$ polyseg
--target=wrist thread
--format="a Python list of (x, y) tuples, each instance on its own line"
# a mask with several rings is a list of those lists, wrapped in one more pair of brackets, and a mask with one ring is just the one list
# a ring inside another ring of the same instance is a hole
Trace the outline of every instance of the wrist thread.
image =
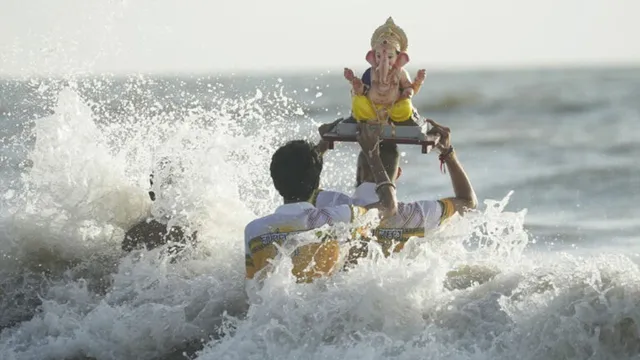
[(446, 160), (451, 157), (451, 156), (454, 152), (454, 148), (450, 144), (449, 148), (444, 151), (439, 155), (440, 165), (440, 169), (442, 173), (446, 173), (446, 168), (444, 165)]

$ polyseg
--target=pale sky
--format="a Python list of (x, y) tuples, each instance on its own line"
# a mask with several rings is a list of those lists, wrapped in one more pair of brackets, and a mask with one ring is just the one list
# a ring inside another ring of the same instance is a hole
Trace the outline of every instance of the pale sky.
[(345, 65), (360, 70), (368, 66), (364, 58), (372, 32), (390, 16), (408, 34), (411, 65), (435, 69), (552, 65), (640, 64), (640, 0), (414, 0), (410, 1), (352, 0), (0, 0), (0, 75), (55, 74), (70, 72), (219, 72), (313, 70), (340, 72)]

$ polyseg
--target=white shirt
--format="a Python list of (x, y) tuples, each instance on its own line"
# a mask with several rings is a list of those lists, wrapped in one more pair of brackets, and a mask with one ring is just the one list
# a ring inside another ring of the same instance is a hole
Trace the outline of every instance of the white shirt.
[[(437, 229), (444, 219), (453, 215), (454, 211), (453, 204), (450, 199), (398, 202), (398, 211), (393, 217), (382, 220), (375, 234), (379, 241), (383, 242), (392, 240), (405, 242), (412, 236), (424, 237), (426, 231)], [(375, 191), (376, 183), (365, 182), (358, 186), (352, 197), (339, 192), (322, 190), (318, 195), (315, 203), (318, 208), (330, 207), (343, 204), (365, 206), (377, 202), (379, 198)]]
[[(247, 274), (247, 278), (253, 278), (254, 274), (268, 264), (267, 260), (274, 257), (277, 253), (274, 243), (281, 245), (289, 236), (302, 232), (318, 228), (326, 224), (331, 225), (338, 223), (350, 223), (358, 216), (365, 213), (366, 209), (348, 204), (341, 204), (333, 206), (327, 206), (322, 209), (317, 208), (307, 201), (280, 205), (273, 214), (252, 221), (245, 228), (245, 254)], [(331, 254), (318, 255), (317, 250), (320, 244), (310, 244), (311, 248), (315, 249), (316, 253), (310, 255), (317, 261), (319, 260), (314, 256), (327, 257), (332, 257), (335, 249), (331, 248)], [(306, 261), (310, 259), (294, 259), (294, 262)], [(294, 264), (294, 273), (296, 269)], [(333, 262), (337, 261), (336, 257)]]

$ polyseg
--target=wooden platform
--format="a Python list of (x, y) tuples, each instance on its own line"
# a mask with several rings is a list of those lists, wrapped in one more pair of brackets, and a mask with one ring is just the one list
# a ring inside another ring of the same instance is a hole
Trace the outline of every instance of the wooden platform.
[[(427, 124), (417, 125), (413, 120), (407, 124), (401, 124), (395, 125), (395, 135), (394, 137), (392, 125), (383, 125), (381, 137), (384, 141), (400, 144), (422, 145), (422, 153), (428, 154), (439, 141), (439, 136), (427, 135)], [(351, 118), (343, 119), (321, 137), (329, 143), (327, 148), (334, 149), (334, 142), (356, 142), (356, 134), (357, 124), (355, 120)]]

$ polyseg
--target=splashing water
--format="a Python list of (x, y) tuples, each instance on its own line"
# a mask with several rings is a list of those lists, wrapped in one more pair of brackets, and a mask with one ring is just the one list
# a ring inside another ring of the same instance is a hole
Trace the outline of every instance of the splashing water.
[[(209, 109), (202, 99), (189, 97), (188, 105), (172, 106), (154, 101), (137, 79), (124, 83), (116, 108), (113, 99), (90, 100), (89, 92), (100, 93), (102, 86), (90, 91), (80, 85), (62, 88), (49, 87), (58, 99), (52, 114), (35, 121), (31, 137), (22, 135), (13, 140), (26, 143), (36, 138), (28, 153), (30, 165), (11, 185), (11, 196), (5, 196), (0, 232), (0, 248), (3, 258), (0, 267), (0, 353), (3, 359), (177, 359), (189, 355), (198, 359), (516, 359), (619, 359), (639, 354), (638, 267), (625, 257), (602, 255), (586, 259), (561, 254), (526, 252), (532, 240), (523, 228), (526, 212), (505, 212), (510, 194), (501, 201), (486, 201), (484, 209), (452, 220), (445, 228), (427, 239), (412, 239), (402, 252), (385, 259), (377, 247), (352, 270), (309, 284), (296, 284), (290, 272), (292, 262), (283, 255), (273, 261), (273, 273), (255, 293), (244, 295), (243, 229), (246, 223), (273, 210), (279, 201), (267, 172), (272, 151), (287, 139), (309, 136), (312, 125), (308, 119), (299, 127), (294, 121), (305, 107), (284, 96), (282, 87), (258, 90), (250, 96), (224, 96), (225, 86), (209, 83)], [(168, 260), (163, 248), (122, 254), (119, 247), (125, 230), (150, 214), (173, 214), (178, 222), (198, 229), (201, 244), (186, 251), (176, 263)], [(348, 182), (351, 174), (332, 174), (332, 168), (353, 168), (353, 155), (336, 149), (322, 181), (330, 185)], [(162, 195), (153, 203), (148, 199), (149, 175), (159, 160), (170, 158), (176, 172), (154, 172), (154, 189)]]

